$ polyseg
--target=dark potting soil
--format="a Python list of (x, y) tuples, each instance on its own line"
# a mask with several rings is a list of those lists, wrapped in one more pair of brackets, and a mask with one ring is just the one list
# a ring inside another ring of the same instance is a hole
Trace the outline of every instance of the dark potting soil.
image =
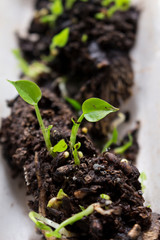
[[(29, 202), (29, 206), (35, 211), (59, 223), (76, 213), (81, 211), (79, 206), (87, 207), (93, 203), (100, 203), (101, 205), (94, 213), (70, 226), (66, 228), (77, 235), (76, 239), (86, 240), (97, 239), (101, 240), (104, 239), (135, 239), (130, 237), (130, 230), (138, 226), (139, 232), (139, 237), (143, 231), (149, 228), (151, 221), (151, 210), (143, 205), (144, 201), (141, 190), (141, 186), (138, 180), (139, 174), (137, 168), (128, 162), (124, 162), (112, 153), (107, 152), (103, 154), (98, 154), (88, 137), (79, 133), (77, 141), (82, 143), (81, 151), (84, 155), (79, 166), (75, 166), (72, 155), (66, 159), (63, 153), (57, 155), (55, 159), (50, 156), (46, 149), (41, 132), (39, 128), (33, 107), (27, 104), (19, 97), (8, 103), (12, 110), (10, 116), (2, 121), (2, 127), (0, 135), (0, 140), (3, 145), (3, 150), (8, 159), (10, 165), (16, 170), (23, 175), (27, 188), (27, 192), (33, 199)], [(51, 133), (51, 138), (53, 145), (63, 138), (68, 142), (70, 134), (72, 113), (63, 102), (48, 90), (43, 90), (43, 97), (39, 105), (46, 126), (53, 124), (53, 129)], [(63, 199), (61, 206), (57, 209), (51, 208), (47, 208), (47, 203), (51, 198), (56, 196), (61, 187), (68, 196)], [(103, 193), (109, 195), (112, 202), (109, 203), (99, 197)]]
[[(64, 10), (64, 12), (57, 20), (54, 26), (51, 27), (49, 24), (41, 24), (39, 15), (43, 8), (49, 9), (49, 5), (50, 1), (42, 0), (37, 2), (36, 6), (39, 12), (35, 16), (29, 28), (28, 37), (25, 38), (19, 37), (19, 45), (24, 58), (29, 62), (36, 60), (41, 60), (42, 56), (50, 53), (49, 49), (53, 36), (66, 27), (70, 28), (69, 40), (67, 44), (64, 48), (58, 49), (58, 55), (48, 65), (51, 69), (51, 73), (40, 75), (38, 81), (41, 86), (48, 87), (61, 96), (63, 95), (59, 88), (59, 77), (64, 77), (67, 79), (66, 84), (66, 88), (69, 96), (77, 100), (81, 103), (88, 98), (93, 97), (98, 97), (107, 101), (117, 107), (121, 106), (122, 102), (130, 97), (133, 83), (133, 74), (129, 52), (135, 42), (139, 12), (134, 7), (125, 12), (116, 12), (111, 19), (106, 18), (101, 20), (94, 19), (95, 14), (105, 9), (101, 4), (101, 0), (90, 0), (86, 2), (78, 1), (75, 3), (71, 10)], [(106, 136), (108, 132), (112, 118), (116, 116), (115, 114), (100, 122), (92, 125), (93, 127), (89, 130), (93, 137), (98, 137)], [(89, 36), (86, 42), (81, 41), (83, 34)], [(36, 40), (30, 40), (36, 35)]]

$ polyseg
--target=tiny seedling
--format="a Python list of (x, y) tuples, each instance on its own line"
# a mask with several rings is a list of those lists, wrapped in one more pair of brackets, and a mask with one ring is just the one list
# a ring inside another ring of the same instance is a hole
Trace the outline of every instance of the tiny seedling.
[[(70, 147), (73, 154), (73, 150), (77, 151), (77, 144), (75, 148), (76, 141), (76, 138), (79, 127), (81, 123), (84, 118), (88, 121), (91, 122), (96, 122), (102, 119), (112, 112), (115, 112), (119, 110), (105, 101), (101, 99), (97, 98), (89, 98), (91, 99), (87, 99), (82, 105), (82, 113), (77, 122), (76, 123), (73, 119), (73, 125), (70, 138)], [(77, 165), (81, 162), (76, 159), (75, 164)], [(78, 155), (79, 154), (76, 154), (76, 158)]]
[(64, 9), (63, 8), (62, 0), (55, 0), (51, 3), (50, 10), (51, 13), (47, 15), (41, 17), (40, 22), (43, 23), (49, 23), (51, 27), (52, 26), (53, 26), (58, 17), (63, 14)]
[(8, 80), (16, 89), (19, 94), (23, 100), (33, 106), (34, 106), (37, 117), (45, 142), (47, 149), (52, 156), (55, 157), (57, 152), (62, 152), (66, 150), (68, 146), (67, 145), (64, 139), (60, 140), (56, 145), (52, 147), (51, 141), (50, 138), (50, 130), (52, 129), (52, 125), (51, 125), (46, 128), (45, 128), (40, 112), (38, 105), (38, 103), (40, 100), (42, 96), (42, 94), (40, 88), (33, 82), (26, 80), (12, 81)]
[[(37, 213), (32, 211), (32, 212), (29, 213), (29, 215), (30, 219), (34, 222), (37, 228), (43, 231), (44, 231), (45, 235), (50, 234), (54, 235), (54, 231), (51, 229), (53, 228), (55, 229), (59, 227), (61, 225), (49, 219), (44, 217), (41, 215)], [(68, 238), (73, 236), (73, 234), (64, 228), (61, 228), (60, 233), (61, 234), (67, 237)]]
[(60, 189), (57, 195), (57, 197), (53, 197), (53, 198), (49, 200), (47, 207), (51, 208), (58, 209), (62, 203), (62, 199), (65, 197), (68, 197), (67, 194), (64, 193), (63, 189)]
[(12, 51), (17, 60), (18, 60), (19, 66), (23, 73), (27, 76), (32, 79), (36, 79), (40, 74), (44, 73), (48, 73), (50, 72), (50, 68), (48, 67), (44, 64), (40, 62), (36, 61), (34, 61), (29, 65), (27, 62), (22, 56), (19, 49), (16, 49)]
[(83, 34), (81, 38), (81, 41), (84, 43), (86, 43), (88, 39), (88, 35), (87, 34)]
[(106, 200), (110, 200), (110, 196), (105, 194), (101, 194), (100, 196), (101, 198)]
[(108, 149), (112, 144), (116, 144), (118, 139), (118, 133), (117, 128), (114, 128), (113, 131), (111, 139), (105, 144), (103, 148), (102, 153), (108, 150)]
[(128, 134), (129, 141), (122, 146), (118, 147), (114, 149), (115, 154), (124, 154), (133, 144), (133, 138), (131, 134)]
[(141, 183), (141, 187), (143, 194), (146, 187), (144, 183), (147, 179), (146, 173), (145, 172), (141, 172), (139, 178), (139, 179)]
[(67, 10), (71, 9), (72, 8), (74, 4), (77, 0), (66, 0), (65, 6)]
[(103, 7), (107, 7), (107, 8), (106, 12), (105, 9), (101, 9), (104, 11), (96, 13), (94, 17), (98, 20), (102, 20), (107, 17), (110, 18), (112, 17), (115, 12), (120, 11), (124, 11), (128, 10), (128, 9), (130, 5), (131, 0), (102, 0), (101, 3), (101, 4)]
[(67, 28), (65, 28), (59, 33), (53, 37), (51, 45), (50, 44), (50, 49), (52, 53), (54, 53), (56, 48), (57, 47), (62, 48), (67, 44), (69, 37), (70, 30), (67, 26)]
[(80, 103), (74, 99), (73, 98), (65, 97), (65, 100), (77, 111), (81, 111), (82, 107)]

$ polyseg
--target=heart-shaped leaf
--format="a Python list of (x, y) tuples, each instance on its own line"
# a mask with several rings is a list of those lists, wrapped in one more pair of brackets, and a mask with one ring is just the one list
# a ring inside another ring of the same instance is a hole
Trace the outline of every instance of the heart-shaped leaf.
[(113, 112), (115, 112), (119, 110), (119, 109), (114, 107), (105, 101), (98, 98), (90, 98), (83, 103), (82, 108), (83, 113), (86, 120), (90, 122), (96, 122), (102, 119), (109, 114)]
[(25, 80), (12, 81), (8, 80), (8, 82), (10, 82), (16, 89), (23, 100), (30, 104), (35, 106), (35, 105), (39, 104), (38, 103), (41, 98), (42, 94), (40, 89), (35, 83), (31, 81)]

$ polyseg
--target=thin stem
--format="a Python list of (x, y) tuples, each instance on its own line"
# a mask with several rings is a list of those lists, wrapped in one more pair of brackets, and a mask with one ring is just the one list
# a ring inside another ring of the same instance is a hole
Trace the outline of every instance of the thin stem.
[(35, 105), (35, 109), (37, 117), (40, 127), (42, 131), (42, 132), (45, 142), (47, 149), (52, 156), (53, 156), (53, 154), (51, 150), (52, 145), (50, 139), (51, 138), (48, 138), (47, 130), (44, 125), (41, 115), (39, 110), (38, 105)]
[(70, 139), (70, 143), (71, 145), (70, 146), (72, 150), (76, 142), (77, 133), (80, 125), (84, 117), (84, 114), (82, 114), (79, 118), (76, 124), (75, 122), (72, 128)]
[(54, 232), (54, 236), (58, 237), (57, 236), (59, 235), (59, 231), (63, 228), (68, 225), (71, 225), (76, 222), (80, 220), (85, 216), (87, 216), (93, 213), (94, 209), (94, 204), (91, 205), (86, 209), (82, 211), (67, 219), (58, 226)]

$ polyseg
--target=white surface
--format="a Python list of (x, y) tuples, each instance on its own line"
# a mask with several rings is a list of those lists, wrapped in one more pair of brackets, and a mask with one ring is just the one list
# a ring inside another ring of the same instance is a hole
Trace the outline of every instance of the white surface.
[[(11, 53), (11, 50), (16, 47), (16, 43), (15, 32), (20, 30), (21, 33), (26, 28), (31, 17), (33, 0), (0, 0), (0, 82), (1, 80), (0, 89), (0, 118), (5, 116), (8, 114), (8, 110), (6, 107), (5, 100), (13, 98), (17, 92), (6, 82), (6, 79), (16, 80), (18, 78), (19, 70), (17, 67), (17, 63)], [(41, 238), (34, 232), (34, 225), (28, 217), (28, 211), (26, 201), (25, 192), (21, 186), (20, 188), (20, 180), (12, 180), (10, 170), (7, 165), (2, 159), (1, 153), (0, 156), (0, 221), (0, 240), (35, 240)]]
[[(141, 171), (145, 171), (148, 177), (147, 184), (147, 188), (145, 192), (146, 204), (150, 203), (154, 211), (160, 212), (159, 198), (160, 194), (160, 187), (159, 183), (160, 173), (159, 161), (160, 151), (160, 103), (159, 99), (160, 93), (160, 22), (160, 0), (154, 0), (154, 2), (149, 0), (134, 0), (140, 3), (143, 10), (141, 16), (137, 43), (132, 53), (133, 64), (135, 71), (135, 86), (134, 90), (136, 94), (128, 102), (124, 108), (131, 109), (133, 118), (133, 123), (136, 119), (141, 121), (141, 127), (139, 136), (140, 152), (138, 159), (138, 166)], [(15, 90), (4, 80), (7, 78), (12, 80), (16, 80), (18, 76), (18, 71), (17, 64), (11, 53), (11, 49), (15, 48), (16, 44), (14, 33), (17, 30), (21, 31), (25, 29), (30, 18), (31, 14), (31, 5), (34, 0), (0, 0), (0, 14), (1, 18), (0, 25), (0, 77), (1, 81), (0, 94), (0, 117), (8, 115), (5, 103), (5, 99), (11, 99), (15, 94)], [(10, 178), (10, 171), (4, 161), (0, 161), (0, 240), (6, 239), (9, 240), (34, 240), (39, 239), (34, 232), (33, 224), (28, 218), (27, 214), (25, 192), (18, 186), (17, 181)]]

